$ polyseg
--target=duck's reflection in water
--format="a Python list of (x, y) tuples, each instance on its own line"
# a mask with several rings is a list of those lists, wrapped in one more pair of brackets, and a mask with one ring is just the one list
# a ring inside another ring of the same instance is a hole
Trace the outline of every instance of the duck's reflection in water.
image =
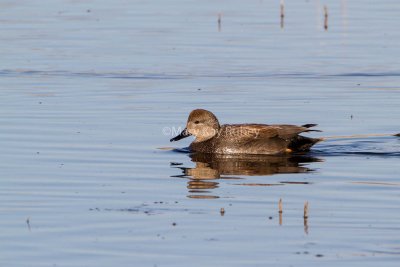
[[(182, 164), (170, 164), (173, 166), (182, 170), (182, 174), (173, 177), (188, 178), (188, 187), (189, 193), (188, 197), (193, 198), (218, 198), (218, 196), (212, 194), (213, 190), (219, 187), (218, 179), (244, 179), (236, 176), (264, 176), (276, 174), (291, 173), (305, 173), (313, 170), (307, 167), (307, 163), (323, 161), (320, 159), (304, 155), (277, 156), (255, 155), (225, 155), (196, 153), (188, 154), (196, 165), (192, 168), (180, 166)], [(285, 184), (267, 184), (242, 184), (245, 185), (263, 186), (276, 185), (280, 185)]]

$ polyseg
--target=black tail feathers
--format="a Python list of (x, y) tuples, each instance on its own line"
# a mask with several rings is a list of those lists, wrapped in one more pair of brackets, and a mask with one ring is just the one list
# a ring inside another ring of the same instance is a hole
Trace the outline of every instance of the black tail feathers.
[(311, 138), (299, 135), (295, 139), (294, 137), (288, 147), (290, 149), (294, 152), (305, 152), (309, 151), (312, 146), (317, 143), (323, 140), (319, 139), (320, 138)]
[[(319, 124), (305, 124), (303, 125), (302, 126), (302, 127), (307, 128), (311, 128), (316, 126)], [(312, 132), (310, 131), (317, 132), (323, 132), (320, 130), (309, 129), (311, 130), (306, 130), (306, 132)]]
[(319, 124), (305, 124), (303, 125), (302, 126), (302, 127), (309, 128), (311, 128), (316, 126)]

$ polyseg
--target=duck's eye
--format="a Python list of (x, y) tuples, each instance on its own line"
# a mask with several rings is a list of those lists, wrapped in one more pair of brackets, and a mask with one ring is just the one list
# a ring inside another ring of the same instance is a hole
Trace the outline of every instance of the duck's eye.
[(193, 122), (196, 124), (197, 124), (201, 123), (198, 121)]

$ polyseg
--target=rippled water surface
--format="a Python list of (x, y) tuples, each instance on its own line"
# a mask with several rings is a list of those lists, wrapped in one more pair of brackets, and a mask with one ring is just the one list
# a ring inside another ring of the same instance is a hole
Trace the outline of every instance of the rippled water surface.
[[(232, 157), (189, 154), (158, 148), (171, 146), (169, 140), (177, 129), (184, 126), (188, 113), (194, 108), (205, 108), (214, 112), (223, 124), (245, 122), (298, 124), (317, 123), (322, 132), (310, 136), (328, 136), (400, 132), (400, 79), (398, 14), (400, 5), (399, 1), (285, 1), (285, 17), (281, 22), (279, 1), (179, 1), (0, 1), (1, 40), (0, 89), (0, 266), (269, 266), (398, 266), (400, 259), (400, 140), (397, 136), (350, 139), (335, 139), (317, 144), (311, 154), (291, 157)], [(187, 147), (191, 140), (187, 139), (171, 144), (177, 148)], [(309, 203), (309, 219), (302, 218), (305, 201)], [(324, 4), (328, 9), (328, 26), (324, 29)], [(278, 214), (278, 203), (282, 199), (283, 214)]]

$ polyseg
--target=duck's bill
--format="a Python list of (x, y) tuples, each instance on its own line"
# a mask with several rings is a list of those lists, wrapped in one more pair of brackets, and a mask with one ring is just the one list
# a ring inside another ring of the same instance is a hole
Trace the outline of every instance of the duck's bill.
[(171, 139), (170, 138), (170, 142), (177, 141), (187, 137), (191, 135), (187, 130), (186, 127), (180, 134), (175, 137)]

